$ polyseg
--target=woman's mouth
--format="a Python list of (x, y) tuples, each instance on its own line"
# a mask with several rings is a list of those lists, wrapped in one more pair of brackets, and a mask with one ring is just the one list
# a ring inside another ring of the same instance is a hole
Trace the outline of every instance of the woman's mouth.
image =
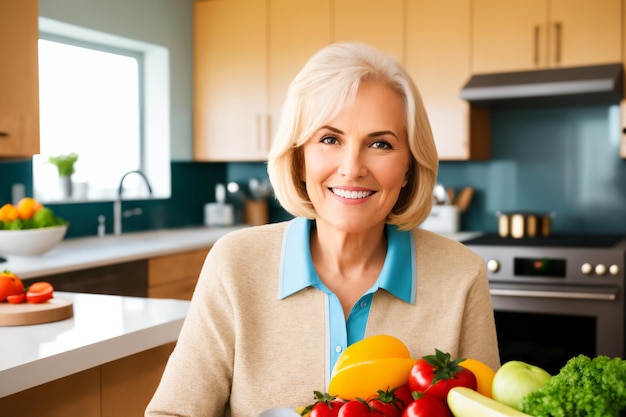
[(360, 191), (335, 188), (331, 188), (331, 191), (336, 195), (343, 198), (350, 199), (360, 199), (368, 197), (375, 193), (372, 191), (366, 191), (360, 190)]

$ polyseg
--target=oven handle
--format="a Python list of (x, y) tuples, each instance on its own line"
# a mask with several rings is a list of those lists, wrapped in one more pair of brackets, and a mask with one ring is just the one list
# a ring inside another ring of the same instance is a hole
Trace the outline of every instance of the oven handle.
[(535, 298), (550, 298), (573, 299), (595, 300), (610, 301), (615, 301), (618, 296), (614, 293), (577, 292), (531, 290), (509, 289), (491, 288), (490, 292), (492, 296), (520, 297)]

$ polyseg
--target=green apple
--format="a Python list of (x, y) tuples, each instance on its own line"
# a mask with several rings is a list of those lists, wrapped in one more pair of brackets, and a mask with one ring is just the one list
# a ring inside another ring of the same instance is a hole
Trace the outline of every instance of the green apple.
[(492, 384), (492, 398), (497, 401), (519, 410), (523, 397), (530, 393), (542, 388), (551, 377), (549, 373), (542, 368), (520, 361), (511, 360), (505, 363), (496, 371)]

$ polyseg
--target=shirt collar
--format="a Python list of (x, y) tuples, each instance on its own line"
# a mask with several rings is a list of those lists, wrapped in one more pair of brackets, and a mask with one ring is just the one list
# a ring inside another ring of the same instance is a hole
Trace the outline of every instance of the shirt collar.
[[(279, 298), (285, 298), (309, 286), (319, 285), (319, 280), (310, 255), (310, 233), (313, 221), (305, 218), (295, 218), (287, 227), (283, 240), (280, 269), (279, 290)], [(399, 231), (395, 225), (386, 225), (386, 230), (388, 241), (387, 255), (380, 275), (374, 287), (384, 289), (405, 302), (414, 303), (416, 280), (415, 249), (413, 233), (406, 231)]]

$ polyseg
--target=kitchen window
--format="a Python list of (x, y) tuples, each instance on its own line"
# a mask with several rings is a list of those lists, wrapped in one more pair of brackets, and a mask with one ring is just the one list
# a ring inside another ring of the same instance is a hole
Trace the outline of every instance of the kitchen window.
[[(68, 202), (111, 200), (116, 198), (118, 186), (123, 175), (129, 171), (140, 170), (147, 175), (153, 190), (153, 197), (166, 198), (170, 196), (169, 125), (169, 86), (167, 49), (92, 31), (40, 18), (39, 58), (41, 154), (33, 156), (33, 181), (36, 197), (42, 201), (68, 200), (61, 195), (56, 167), (47, 162), (49, 157), (74, 152), (79, 155), (73, 178), (73, 192)], [(124, 197), (148, 197), (142, 190), (145, 186), (138, 176), (129, 176), (124, 183)]]

